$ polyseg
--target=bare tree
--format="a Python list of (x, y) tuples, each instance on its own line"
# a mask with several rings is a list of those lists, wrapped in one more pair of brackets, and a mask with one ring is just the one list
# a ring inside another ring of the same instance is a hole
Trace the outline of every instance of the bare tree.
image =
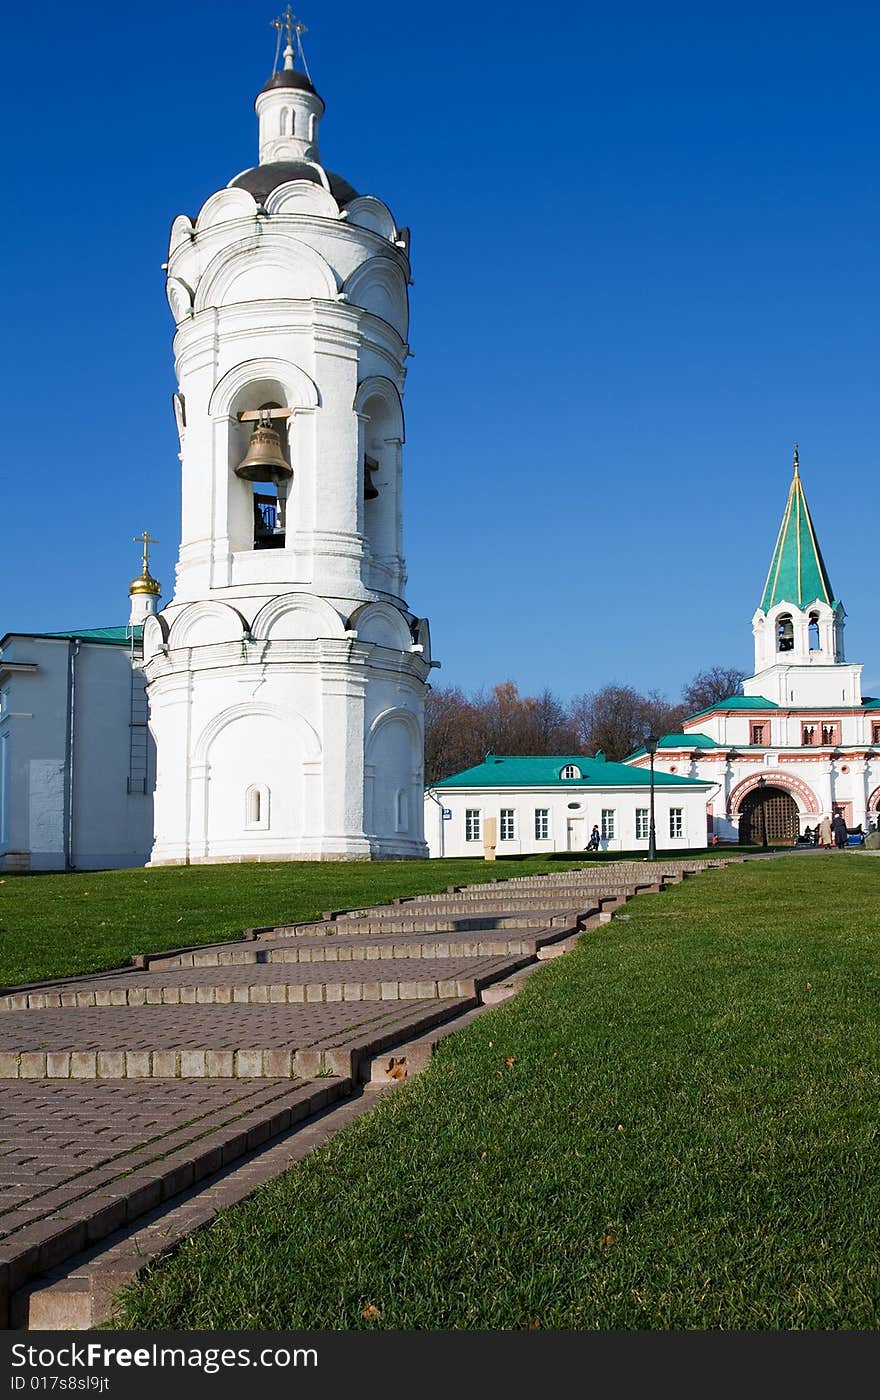
[(742, 683), (746, 673), (736, 668), (716, 666), (697, 673), (682, 690), (682, 702), (686, 714), (691, 715), (708, 708), (719, 701), (734, 695), (742, 695)]
[(459, 688), (439, 689), (431, 687), (427, 692), (425, 710), (425, 780), (428, 785), (480, 762), (484, 756), (487, 745), (484, 714)]

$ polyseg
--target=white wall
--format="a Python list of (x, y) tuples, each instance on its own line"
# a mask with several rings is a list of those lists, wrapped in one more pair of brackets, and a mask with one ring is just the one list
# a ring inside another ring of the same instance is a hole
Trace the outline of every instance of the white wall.
[[(152, 841), (153, 744), (149, 744), (147, 792), (129, 792), (132, 670), (128, 648), (84, 642), (73, 648), (66, 640), (15, 636), (7, 643), (0, 662), (36, 663), (34, 673), (12, 673), (0, 684), (3, 694), (0, 733), (2, 799), (0, 803), (0, 868), (42, 870), (121, 868), (145, 864)], [(71, 664), (73, 669), (72, 762), (70, 722)]]
[[(602, 830), (602, 809), (614, 811), (614, 838), (602, 840), (600, 850), (648, 850), (648, 836), (636, 839), (636, 809), (649, 809), (648, 791), (580, 789), (573, 782), (561, 793), (557, 790), (451, 790), (438, 787), (425, 795), (425, 830), (431, 856), (482, 856), (482, 841), (466, 840), (466, 811), (470, 808), (479, 809), (482, 819), (496, 817), (500, 838), (500, 811), (514, 809), (514, 840), (497, 840), (497, 855), (545, 853), (568, 850), (568, 822), (571, 818), (583, 822), (576, 849), (584, 850), (594, 823)], [(706, 846), (706, 805), (707, 789), (683, 790), (673, 793), (655, 790), (655, 822), (657, 850), (678, 851)], [(535, 837), (535, 809), (549, 809), (549, 834), (545, 840)], [(670, 811), (674, 808), (682, 811), (682, 835), (670, 837)], [(453, 815), (444, 821), (438, 802)]]

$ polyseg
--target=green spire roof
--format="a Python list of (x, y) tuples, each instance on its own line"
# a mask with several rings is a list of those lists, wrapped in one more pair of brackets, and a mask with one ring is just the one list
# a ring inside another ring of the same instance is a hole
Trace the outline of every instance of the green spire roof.
[(795, 444), (794, 455), (794, 474), (781, 526), (774, 550), (760, 606), (765, 613), (782, 601), (802, 609), (817, 599), (833, 606), (833, 596), (828, 574), (815, 533), (799, 473), (798, 450)]

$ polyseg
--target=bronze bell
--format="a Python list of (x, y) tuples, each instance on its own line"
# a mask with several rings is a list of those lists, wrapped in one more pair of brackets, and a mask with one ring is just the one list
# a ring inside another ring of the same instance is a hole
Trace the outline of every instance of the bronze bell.
[(292, 469), (285, 459), (281, 447), (280, 436), (267, 417), (258, 421), (254, 428), (246, 455), (235, 469), (236, 476), (244, 480), (259, 482), (272, 481), (276, 483), (290, 479), (293, 474)]
[(375, 459), (365, 454), (364, 459), (364, 499), (367, 500), (375, 499), (379, 496), (379, 492), (372, 480), (372, 473), (376, 472), (379, 468), (379, 462)]

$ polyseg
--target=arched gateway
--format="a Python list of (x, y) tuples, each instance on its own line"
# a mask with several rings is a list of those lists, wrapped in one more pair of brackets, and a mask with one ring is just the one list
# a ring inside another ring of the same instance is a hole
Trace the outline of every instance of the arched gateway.
[(769, 786), (756, 788), (746, 794), (740, 807), (739, 837), (740, 843), (752, 845), (794, 843), (799, 833), (799, 812), (794, 798), (782, 788)]

